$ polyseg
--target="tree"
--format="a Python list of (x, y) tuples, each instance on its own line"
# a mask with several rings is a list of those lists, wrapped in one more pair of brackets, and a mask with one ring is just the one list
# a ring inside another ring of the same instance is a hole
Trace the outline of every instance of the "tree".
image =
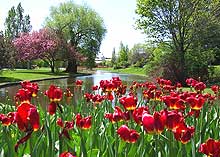
[(128, 60), (129, 64), (140, 67), (142, 67), (146, 64), (147, 58), (148, 58), (150, 54), (148, 49), (146, 45), (144, 44), (135, 44), (131, 50), (130, 51), (128, 55)]
[(13, 41), (14, 45), (16, 48), (18, 53), (17, 56), (19, 60), (28, 61), (38, 59), (42, 59), (49, 64), (51, 68), (51, 72), (54, 72), (55, 68), (55, 62), (57, 58), (57, 54), (60, 42), (59, 38), (57, 38), (56, 34), (52, 31), (48, 29), (45, 28), (38, 31), (35, 31), (31, 33), (23, 33), (17, 38)]
[(115, 48), (113, 48), (111, 62), (111, 63), (113, 67), (116, 63), (117, 59), (116, 55)]
[(21, 5), (21, 3), (19, 3), (16, 9), (15, 9), (14, 5), (10, 10), (9, 9), (8, 16), (5, 21), (5, 28), (6, 26), (5, 32), (5, 36), (10, 39), (13, 39), (19, 36), (20, 33), (25, 32), (30, 32), (32, 27), (30, 23), (30, 16), (28, 15), (22, 15), (24, 14), (24, 10)]
[(3, 33), (1, 30), (0, 35), (0, 69), (5, 68), (13, 68), (15, 63), (14, 57), (15, 55), (15, 50), (13, 46), (13, 45), (9, 39), (5, 38)]
[[(86, 6), (81, 6), (74, 3), (71, 1), (69, 2), (63, 3), (58, 7), (52, 7), (51, 9), (50, 16), (46, 20), (46, 25), (56, 31), (60, 33), (65, 41), (70, 43), (75, 49), (78, 52), (85, 55), (85, 56), (89, 62), (88, 66), (92, 66), (94, 62), (96, 54), (99, 52), (99, 48), (106, 31), (102, 18), (92, 9)], [(77, 73), (77, 59), (73, 57), (69, 57), (67, 53), (68, 59), (68, 65), (66, 68), (66, 72), (72, 72)]]
[(128, 65), (128, 57), (129, 49), (127, 45), (125, 47), (124, 45), (121, 41), (120, 44), (118, 55), (119, 53), (118, 61), (121, 66), (127, 67)]
[(171, 70), (173, 71), (172, 74), (175, 79), (176, 80), (182, 83), (185, 83), (185, 79), (187, 76), (187, 72), (185, 56), (187, 51), (191, 48), (194, 37), (195, 39), (194, 33), (198, 26), (198, 22), (206, 11), (209, 9), (210, 4), (213, 1), (197, 0), (166, 0), (162, 1), (152, 0), (137, 0), (137, 6), (136, 13), (141, 17), (137, 20), (138, 28), (145, 30), (148, 34), (148, 35), (152, 37), (156, 40), (163, 41), (167, 41), (171, 48), (172, 52), (170, 60), (171, 62), (175, 59), (175, 64), (172, 64)]

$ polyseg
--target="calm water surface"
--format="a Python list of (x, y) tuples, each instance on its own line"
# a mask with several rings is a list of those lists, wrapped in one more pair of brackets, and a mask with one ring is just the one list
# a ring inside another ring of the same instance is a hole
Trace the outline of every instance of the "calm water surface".
[[(101, 71), (96, 71), (94, 74), (86, 76), (82, 76), (62, 79), (49, 80), (41, 81), (38, 82), (39, 87), (41, 92), (43, 92), (47, 90), (51, 84), (58, 86), (64, 90), (67, 88), (70, 88), (72, 92), (74, 86), (74, 82), (79, 79), (84, 81), (83, 90), (87, 92), (90, 92), (93, 85), (99, 85), (99, 82), (102, 80), (109, 80), (113, 77), (120, 77), (124, 84), (130, 85), (132, 82), (133, 81), (142, 82), (146, 81), (147, 78), (143, 76), (133, 75), (127, 74), (123, 74), (113, 73)], [(18, 90), (18, 89), (22, 87), (19, 85), (14, 85), (16, 86), (12, 86), (4, 88), (0, 88), (0, 102), (5, 102), (6, 100), (6, 98), (13, 99), (14, 96)]]

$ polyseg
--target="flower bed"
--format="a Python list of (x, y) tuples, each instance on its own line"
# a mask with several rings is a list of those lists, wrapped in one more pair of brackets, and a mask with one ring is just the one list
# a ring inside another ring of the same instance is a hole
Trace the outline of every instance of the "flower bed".
[[(190, 91), (183, 91), (180, 83), (174, 84), (168, 80), (158, 78), (157, 83), (147, 82), (141, 83), (135, 82), (129, 87), (123, 84), (119, 77), (114, 77), (110, 80), (102, 80), (99, 85), (91, 87), (91, 93), (82, 93), (83, 81), (77, 80), (74, 87), (74, 92), (69, 89), (62, 89), (52, 84), (48, 90), (39, 92), (38, 85), (27, 81), (21, 83), (21, 87), (15, 96), (15, 102), (1, 104), (0, 109), (1, 113), (0, 118), (1, 123), (0, 128), (0, 152), (2, 156), (21, 156), (25, 155), (54, 157), (55, 156), (65, 157), (78, 156), (136, 156), (140, 157), (153, 156), (192, 156), (192, 157), (205, 155), (216, 157), (220, 157), (220, 131), (219, 86), (211, 86), (214, 94), (204, 93), (206, 86), (203, 82), (197, 81), (191, 78), (186, 80), (187, 85), (190, 87)], [(48, 104), (46, 110), (42, 107), (46, 105), (39, 104), (38, 97), (44, 95), (45, 104)], [(74, 101), (74, 95), (83, 96)], [(140, 95), (137, 94), (137, 90), (141, 91)]]

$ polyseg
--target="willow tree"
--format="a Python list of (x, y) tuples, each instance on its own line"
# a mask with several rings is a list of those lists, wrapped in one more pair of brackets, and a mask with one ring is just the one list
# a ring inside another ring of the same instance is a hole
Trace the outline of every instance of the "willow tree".
[[(46, 20), (46, 26), (56, 31), (60, 36), (60, 38), (64, 39), (66, 43), (70, 43), (72, 47), (74, 47), (77, 52), (84, 54), (87, 59), (87, 62), (94, 62), (97, 52), (98, 54), (101, 43), (106, 31), (103, 20), (96, 12), (87, 6), (83, 6), (75, 4), (71, 1), (65, 3), (61, 3), (58, 7), (52, 7), (50, 11), (50, 16)], [(77, 73), (77, 59), (71, 55), (67, 51), (65, 55), (68, 62), (66, 69), (67, 72), (72, 72)]]
[(175, 80), (184, 83), (186, 77), (187, 71), (185, 63), (185, 57), (186, 53), (191, 46), (192, 42), (194, 41), (196, 29), (199, 27), (203, 28), (203, 25), (197, 25), (199, 21), (206, 11), (210, 12), (210, 5), (214, 1), (202, 0), (165, 0), (161, 1), (155, 0), (137, 0), (137, 7), (136, 12), (139, 16), (137, 22), (138, 28), (143, 30), (151, 37), (158, 41), (166, 41), (171, 46), (172, 54), (170, 59), (172, 63), (169, 64), (172, 74), (175, 78)]

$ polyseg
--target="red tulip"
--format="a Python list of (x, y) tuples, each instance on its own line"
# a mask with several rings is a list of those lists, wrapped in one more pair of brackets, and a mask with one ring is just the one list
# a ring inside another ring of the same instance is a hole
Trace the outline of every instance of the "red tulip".
[(134, 110), (136, 108), (137, 102), (137, 97), (136, 97), (132, 95), (130, 96), (125, 97), (125, 96), (120, 98), (119, 101), (124, 107), (126, 110)]
[(194, 87), (196, 91), (203, 91), (206, 87), (206, 86), (203, 82), (200, 82), (196, 83)]
[(148, 107), (144, 106), (142, 107), (137, 108), (133, 111), (132, 116), (133, 114), (133, 118), (137, 124), (142, 125), (142, 116), (144, 112), (150, 113), (149, 112), (149, 111)]
[(45, 95), (49, 97), (47, 98), (49, 98), (51, 102), (56, 102), (56, 103), (61, 101), (62, 97), (62, 90), (60, 88), (53, 85), (50, 85), (49, 89), (45, 92)]
[(163, 96), (162, 98), (165, 103), (166, 104), (168, 108), (172, 110), (173, 108), (174, 110), (185, 109), (186, 108), (184, 104), (184, 100), (183, 100), (178, 97), (176, 97), (168, 95), (169, 96)]
[(92, 96), (92, 100), (95, 106), (96, 105), (103, 103), (102, 102), (105, 98), (105, 96), (102, 96), (98, 94)]
[(26, 132), (31, 130), (36, 131), (39, 129), (39, 115), (35, 106), (31, 104), (27, 103), (22, 103), (22, 104), (18, 106), (17, 111), (15, 118), (17, 124), (19, 129), (22, 131)]
[(69, 136), (68, 130), (69, 130), (73, 129), (74, 125), (74, 121), (67, 121), (63, 122), (61, 118), (58, 118), (57, 121), (57, 125), (61, 127), (62, 128), (63, 128), (61, 133), (60, 134), (60, 138), (63, 134), (66, 138), (70, 139), (70, 134)]
[(62, 153), (62, 155), (61, 153), (59, 157), (77, 157), (69, 152), (66, 151)]
[(51, 102), (48, 106), (48, 111), (50, 115), (52, 115), (56, 113), (57, 105), (57, 103), (53, 102)]
[(138, 134), (136, 130), (130, 129), (125, 125), (122, 125), (117, 131), (117, 133), (120, 137), (121, 138), (126, 142), (131, 143), (135, 143), (138, 139), (140, 135)]
[(92, 86), (92, 90), (94, 91), (98, 90), (98, 86), (96, 85), (97, 86)]
[(219, 92), (220, 88), (218, 85), (213, 85), (212, 87), (211, 85), (211, 90), (216, 94)]
[(166, 114), (164, 112), (158, 113), (160, 112), (155, 112), (154, 115), (151, 115), (146, 112), (144, 112), (142, 116), (142, 121), (144, 128), (147, 133), (154, 134), (159, 134), (164, 130), (166, 122)]
[(193, 127), (187, 127), (184, 123), (180, 123), (182, 124), (175, 130), (173, 130), (174, 135), (175, 139), (179, 141), (184, 144), (188, 143), (192, 137), (195, 131), (195, 128)]
[(21, 82), (21, 84), (22, 88), (27, 89), (31, 92), (32, 97), (36, 97), (39, 89), (39, 87), (37, 83), (32, 83), (29, 81), (25, 81)]
[(84, 118), (82, 118), (80, 114), (77, 114), (76, 117), (76, 126), (84, 130), (90, 129), (91, 127), (91, 126), (92, 120), (91, 122), (92, 118), (93, 117), (89, 116)]
[(186, 99), (186, 100), (189, 104), (191, 109), (195, 110), (199, 110), (202, 109), (203, 106), (206, 100), (201, 96), (200, 95), (197, 99), (195, 96), (191, 96)]
[(188, 78), (187, 80), (186, 78), (186, 83), (189, 87), (190, 86), (194, 87), (196, 83), (197, 85), (198, 81), (192, 78)]
[(166, 115), (166, 127), (171, 130), (176, 130), (183, 122), (184, 124), (184, 118), (182, 114), (182, 113), (175, 111), (176, 110), (170, 111), (166, 111), (166, 110), (164, 111)]
[(30, 138), (33, 131), (37, 131), (39, 128), (39, 115), (35, 106), (29, 103), (23, 103), (18, 106), (17, 111), (15, 118), (16, 124), (17, 122), (18, 127), (21, 131), (26, 132), (26, 135), (17, 142), (15, 146), (15, 152), (17, 152), (18, 148), (19, 145), (25, 142)]
[(200, 152), (207, 155), (207, 156), (212, 157), (220, 157), (220, 141), (218, 140), (219, 141), (210, 138), (210, 139), (207, 140), (206, 143), (201, 144), (199, 148), (199, 152)]
[(83, 81), (82, 80), (76, 80), (75, 85), (80, 87), (81, 85), (82, 87)]
[(15, 99), (16, 101), (19, 100), (21, 105), (21, 103), (30, 103), (32, 95), (32, 93), (27, 89), (22, 88), (21, 90), (20, 88), (16, 94)]
[(0, 114), (0, 120), (4, 126), (8, 126), (15, 122), (15, 118), (16, 112), (10, 112), (6, 115), (2, 114)]
[(125, 111), (124, 113), (119, 106), (115, 106), (115, 108), (114, 113), (107, 113), (105, 114), (105, 118), (109, 119), (112, 123), (113, 123), (125, 120), (125, 121), (130, 118), (128, 113), (128, 117)]

